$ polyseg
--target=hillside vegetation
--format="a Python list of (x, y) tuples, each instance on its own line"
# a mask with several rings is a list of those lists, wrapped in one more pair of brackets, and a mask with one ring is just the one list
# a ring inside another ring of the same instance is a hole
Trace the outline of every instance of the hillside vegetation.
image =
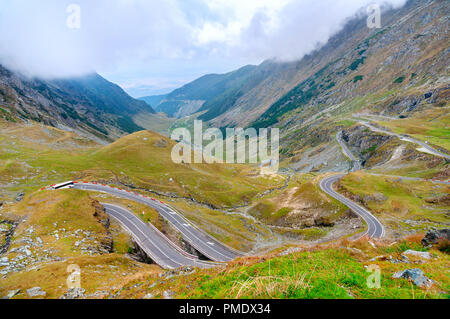
[(380, 218), (385, 225), (392, 231), (394, 236), (397, 232), (406, 233), (414, 233), (427, 231), (433, 228), (449, 228), (450, 186), (448, 185), (434, 184), (426, 181), (412, 180), (403, 180), (399, 177), (375, 176), (360, 172), (356, 172), (348, 175), (341, 180), (338, 187), (341, 192), (351, 198), (367, 207), (370, 211)]
[[(174, 298), (212, 299), (216, 298), (235, 299), (259, 298), (264, 299), (296, 299), (300, 298), (315, 299), (366, 299), (379, 298), (410, 299), (448, 298), (450, 289), (448, 277), (446, 272), (450, 264), (449, 256), (437, 250), (429, 250), (434, 259), (421, 263), (410, 262), (402, 263), (395, 263), (395, 259), (401, 259), (401, 254), (409, 249), (424, 250), (418, 242), (423, 237), (419, 235), (396, 242), (377, 242), (375, 248), (365, 240), (350, 242), (342, 241), (313, 248), (295, 248), (294, 251), (280, 249), (274, 253), (264, 256), (239, 259), (222, 269), (196, 271), (186, 274), (182, 273), (177, 275), (169, 274), (160, 278), (151, 275), (145, 280), (135, 280), (117, 291), (117, 298), (140, 298), (144, 297), (161, 298), (169, 295)], [(422, 289), (403, 279), (392, 279), (394, 273), (409, 268), (419, 268), (436, 284), (428, 289)], [(372, 273), (367, 270), (368, 265), (379, 267), (381, 275), (380, 288), (369, 288), (367, 282)]]
[[(174, 164), (171, 158), (171, 153), (174, 142), (163, 136), (149, 131), (144, 131), (129, 135), (105, 147), (101, 147), (90, 144), (90, 148), (78, 147), (76, 143), (89, 143), (58, 130), (34, 125), (25, 125), (19, 126), (10, 124), (0, 132), (1, 153), (3, 186), (6, 192), (13, 192), (35, 190), (41, 187), (67, 180), (85, 179), (95, 181), (103, 180), (109, 183), (145, 189), (179, 197), (191, 198), (203, 203), (217, 207), (239, 205), (250, 201), (255, 195), (283, 184), (283, 177), (260, 177), (258, 169), (243, 165), (199, 164)], [(69, 135), (65, 140), (58, 139), (58, 135)], [(19, 181), (26, 179), (26, 184)]]
[(8, 266), (0, 266), (0, 295), (5, 296), (11, 291), (20, 289), (15, 298), (30, 298), (25, 291), (38, 286), (46, 293), (44, 298), (59, 298), (68, 291), (66, 281), (69, 274), (68, 265), (77, 265), (82, 269), (81, 282), (85, 294), (92, 295), (91, 298), (100, 298), (113, 289), (144, 274), (158, 273), (161, 269), (154, 265), (149, 265), (137, 262), (126, 256), (133, 248), (128, 235), (104, 213), (102, 206), (85, 192), (72, 190), (55, 192), (49, 191), (33, 193), (25, 197), (23, 201), (15, 205), (9, 205), (0, 215), (1, 219), (20, 221), (14, 235), (8, 252), (2, 256), (2, 261), (7, 260)]
[(97, 74), (91, 74), (77, 78), (46, 80), (27, 77), (9, 70), (0, 65), (0, 116), (10, 121), (22, 121), (31, 120), (48, 126), (69, 128), (98, 141), (113, 141), (124, 134), (142, 130), (144, 126), (140, 126), (132, 119), (135, 115), (139, 114), (150, 119), (155, 112), (147, 103), (132, 98), (117, 85), (110, 82)]

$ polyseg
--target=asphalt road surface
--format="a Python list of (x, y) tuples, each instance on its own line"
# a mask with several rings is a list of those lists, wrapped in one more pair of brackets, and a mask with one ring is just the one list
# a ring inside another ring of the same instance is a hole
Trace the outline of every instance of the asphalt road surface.
[(135, 193), (99, 184), (76, 182), (74, 188), (82, 190), (101, 192), (127, 199), (144, 204), (158, 211), (161, 216), (180, 232), (184, 240), (205, 256), (214, 261), (221, 262), (227, 262), (235, 259), (243, 254), (221, 243), (198, 228), (191, 223), (172, 208), (166, 204), (148, 197)]
[(166, 237), (155, 228), (145, 223), (131, 212), (121, 207), (111, 204), (103, 203), (101, 204), (105, 207), (106, 213), (118, 221), (132, 236), (141, 249), (157, 264), (166, 269), (174, 269), (186, 266), (190, 266), (204, 268), (214, 267), (216, 264), (199, 260), (197, 257), (184, 252), (174, 244)]
[(333, 185), (346, 174), (341, 174), (328, 177), (322, 180), (319, 185), (322, 191), (334, 198), (348, 207), (365, 221), (367, 225), (367, 231), (359, 237), (368, 236), (372, 238), (381, 238), (385, 236), (385, 231), (383, 226), (380, 221), (367, 210), (344, 196), (338, 193), (333, 189)]
[(343, 141), (342, 136), (342, 131), (340, 131), (337, 135), (336, 140), (337, 138), (338, 143), (341, 145), (344, 155), (346, 155), (352, 162), (353, 167), (352, 168), (353, 171), (357, 171), (361, 170), (361, 166), (360, 162), (353, 154), (349, 149), (345, 142)]

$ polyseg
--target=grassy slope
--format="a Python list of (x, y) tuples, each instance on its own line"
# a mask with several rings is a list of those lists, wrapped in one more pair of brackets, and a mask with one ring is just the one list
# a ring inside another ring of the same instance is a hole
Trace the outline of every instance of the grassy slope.
[(152, 114), (146, 113), (142, 113), (144, 114), (139, 114), (133, 117), (133, 120), (140, 126), (147, 129), (150, 129), (161, 134), (165, 136), (169, 134), (169, 129), (176, 119), (169, 118), (163, 113)]
[(431, 108), (421, 112), (415, 113), (413, 117), (405, 119), (390, 121), (384, 121), (379, 123), (380, 125), (391, 128), (395, 132), (401, 134), (406, 134), (414, 137), (420, 140), (428, 142), (449, 151), (450, 149), (450, 116), (448, 107), (444, 108)]
[[(292, 227), (313, 216), (317, 215), (321, 215), (324, 221), (334, 222), (347, 212), (348, 208), (337, 201), (329, 197), (322, 193), (317, 184), (319, 180), (313, 175), (305, 175), (301, 174), (293, 177), (287, 189), (282, 191), (278, 191), (257, 201), (247, 212), (248, 213), (268, 225), (282, 225), (285, 227)], [(327, 235), (328, 227), (294, 227), (288, 230), (280, 228), (275, 229), (278, 233), (295, 235), (306, 240), (314, 240)], [(296, 217), (289, 217), (291, 215)]]
[(8, 291), (20, 289), (20, 293), (14, 299), (28, 299), (29, 297), (24, 291), (34, 287), (40, 287), (47, 293), (45, 298), (50, 299), (57, 299), (67, 292), (66, 280), (69, 274), (67, 271), (68, 266), (75, 264), (81, 267), (81, 285), (87, 294), (102, 293), (97, 297), (93, 296), (90, 298), (97, 298), (106, 297), (112, 289), (117, 289), (127, 283), (146, 276), (160, 272), (159, 267), (135, 262), (124, 255), (116, 254), (110, 254), (106, 255), (73, 257), (60, 262), (41, 264), (37, 268), (13, 274), (5, 279), (0, 279), (0, 295), (4, 296), (7, 295)]
[[(399, 258), (400, 253), (408, 249), (423, 250), (418, 242), (418, 236), (398, 243), (379, 243), (375, 249), (365, 241), (353, 242), (342, 242), (310, 249), (284, 256), (274, 254), (262, 257), (243, 258), (229, 265), (224, 269), (203, 270), (186, 275), (177, 276), (170, 278), (159, 278), (152, 276), (143, 281), (132, 282), (119, 291), (118, 298), (138, 298), (148, 293), (152, 294), (157, 298), (161, 298), (164, 291), (173, 291), (176, 298), (208, 299), (213, 298), (316, 298), (361, 298), (449, 298), (450, 283), (446, 271), (450, 265), (450, 257), (436, 250), (430, 251), (436, 258), (424, 264), (395, 264), (388, 261), (369, 261), (376, 256), (385, 255)], [(421, 268), (426, 275), (438, 284), (428, 291), (414, 286), (405, 279), (391, 279), (394, 272), (410, 268)], [(381, 270), (381, 289), (369, 289), (366, 283), (370, 273), (364, 268), (369, 265), (378, 265)], [(137, 283), (140, 288), (134, 288)]]
[[(7, 206), (7, 213), (3, 213), (3, 217), (10, 219), (27, 219), (19, 225), (14, 235), (13, 242), (9, 251), (5, 256), (11, 261), (20, 255), (26, 256), (19, 251), (11, 252), (15, 248), (21, 248), (25, 239), (38, 243), (38, 237), (42, 242), (42, 246), (28, 245), (32, 255), (25, 257), (26, 264), (24, 269), (0, 279), (0, 296), (6, 295), (10, 290), (21, 289), (21, 293), (17, 298), (26, 298), (25, 290), (31, 288), (39, 286), (47, 293), (46, 298), (58, 298), (67, 291), (66, 280), (68, 275), (67, 267), (72, 264), (78, 264), (82, 270), (82, 286), (88, 294), (103, 290), (107, 291), (136, 278), (140, 275), (158, 273), (161, 269), (157, 266), (138, 263), (123, 255), (129, 251), (129, 237), (113, 223), (107, 230), (95, 214), (94, 200), (85, 192), (72, 190), (53, 192), (39, 192), (28, 195), (21, 203)], [(106, 252), (90, 254), (76, 247), (75, 242), (80, 240), (77, 231), (90, 233), (85, 244), (97, 249), (112, 238), (113, 244), (113, 253)]]
[(275, 179), (268, 177), (261, 177), (257, 175), (259, 171), (242, 165), (200, 164), (175, 164), (171, 159), (171, 153), (173, 142), (157, 134), (146, 131), (133, 134), (123, 138), (116, 142), (107, 146), (92, 154), (91, 158), (97, 163), (101, 163), (103, 168), (109, 170), (117, 175), (124, 173), (131, 178), (132, 182), (142, 187), (181, 195), (187, 197), (193, 196), (197, 201), (204, 202), (217, 206), (231, 206), (235, 204), (240, 204), (251, 199), (255, 194), (270, 188), (275, 184), (282, 185), (282, 178)]
[(283, 182), (282, 178), (259, 177), (258, 170), (241, 165), (174, 164), (171, 159), (171, 151), (173, 142), (158, 134), (147, 131), (136, 133), (125, 137), (105, 147), (77, 148), (70, 143), (67, 147), (56, 148), (47, 144), (53, 143), (54, 137), (41, 137), (41, 128), (23, 126), (4, 130), (0, 133), (0, 169), (2, 173), (0, 182), (6, 186), (6, 190), (11, 192), (36, 190), (41, 187), (64, 180), (84, 178), (94, 180), (119, 180), (147, 189), (171, 193), (184, 197), (194, 196), (196, 200), (217, 206), (227, 206), (238, 205), (250, 200), (255, 195)]
[[(341, 180), (340, 187), (343, 192), (350, 196), (355, 196), (367, 206), (369, 210), (386, 223), (390, 228), (412, 232), (422, 231), (426, 230), (430, 227), (443, 227), (448, 224), (448, 214), (449, 202), (448, 195), (450, 191), (450, 187), (446, 185), (439, 185), (428, 182), (400, 180), (397, 178), (392, 178), (368, 175), (362, 172), (356, 172), (348, 175)], [(418, 222), (418, 224), (407, 225), (404, 220), (412, 220)], [(374, 194), (382, 195), (379, 200), (373, 197)]]
[[(120, 185), (121, 182), (154, 191), (168, 193), (183, 197), (193, 197), (198, 201), (218, 206), (241, 205), (256, 195), (272, 187), (282, 186), (284, 182), (283, 178), (260, 177), (257, 170), (244, 165), (194, 165), (174, 164), (171, 160), (170, 155), (172, 142), (156, 133), (140, 132), (126, 137), (110, 145), (103, 147), (92, 144), (85, 145), (85, 140), (56, 129), (34, 125), (5, 124), (0, 131), (0, 200), (11, 200), (19, 192), (32, 193), (41, 187), (67, 180), (79, 179), (96, 181), (102, 180), (110, 184)], [(237, 216), (229, 215), (201, 206), (191, 205), (188, 201), (178, 200), (174, 204), (184, 214), (213, 236), (236, 248), (246, 250), (251, 248), (255, 239), (271, 237), (268, 230), (260, 227), (250, 220)], [(127, 206), (132, 205), (131, 210), (161, 229), (161, 223), (156, 212), (151, 212), (148, 208), (113, 198), (114, 202)], [(153, 196), (166, 201), (167, 197), (152, 194)], [(141, 216), (142, 211), (146, 212), (145, 216)]]

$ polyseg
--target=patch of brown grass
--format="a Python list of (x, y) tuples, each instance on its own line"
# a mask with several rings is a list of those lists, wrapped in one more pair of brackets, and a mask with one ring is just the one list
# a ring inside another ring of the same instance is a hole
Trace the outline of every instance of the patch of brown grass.
[(307, 289), (311, 287), (308, 282), (306, 273), (296, 273), (292, 276), (286, 276), (282, 277), (276, 276), (261, 276), (251, 277), (244, 281), (237, 281), (230, 290), (230, 294), (235, 299), (239, 299), (247, 296), (251, 296), (255, 298), (268, 298), (273, 299), (277, 296), (285, 294), (291, 291), (295, 291), (301, 289)]
[(412, 235), (406, 236), (404, 240), (410, 243), (413, 243), (420, 244), (422, 239), (423, 239), (425, 235), (423, 234), (414, 234)]
[(22, 291), (16, 298), (29, 298), (25, 290), (35, 287), (41, 287), (47, 294), (45, 298), (53, 299), (61, 296), (68, 290), (66, 282), (69, 274), (67, 271), (69, 265), (75, 264), (79, 266), (81, 270), (81, 287), (86, 290), (86, 294), (90, 294), (99, 291), (107, 291), (119, 288), (133, 280), (146, 278), (151, 275), (159, 273), (162, 270), (157, 266), (138, 263), (121, 255), (113, 254), (106, 255), (88, 257), (88, 256), (72, 258), (66, 261), (42, 265), (33, 270), (16, 273), (9, 276), (5, 279), (0, 279), (0, 296), (4, 296), (11, 290), (19, 289)]

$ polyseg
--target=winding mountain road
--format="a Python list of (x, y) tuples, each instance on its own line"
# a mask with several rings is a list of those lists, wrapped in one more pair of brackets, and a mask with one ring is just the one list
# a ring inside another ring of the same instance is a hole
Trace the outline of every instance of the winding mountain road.
[[(381, 238), (385, 236), (385, 229), (379, 220), (371, 213), (366, 209), (340, 194), (333, 189), (333, 185), (346, 175), (344, 174), (340, 174), (324, 178), (319, 185), (321, 190), (345, 205), (364, 219), (367, 225), (367, 230), (361, 237), (368, 235), (369, 237), (376, 238)], [(449, 161), (450, 156), (439, 151), (426, 144), (411, 137), (398, 134), (379, 128), (367, 122), (360, 121), (360, 123), (375, 132), (394, 136), (404, 141), (416, 144), (420, 146), (418, 150), (424, 152), (437, 156), (442, 157)], [(337, 141), (340, 145), (345, 156), (346, 156), (352, 161), (353, 165), (352, 171), (356, 171), (361, 170), (360, 162), (352, 153), (342, 138), (342, 131), (336, 135)], [(428, 180), (429, 182), (448, 185), (449, 181)], [(403, 177), (396, 177), (401, 179), (422, 181), (423, 179)], [(364, 117), (354, 115), (354, 117), (362, 118)]]
[[(393, 136), (399, 138), (400, 140), (415, 144), (419, 146), (418, 151), (426, 153), (443, 158), (450, 161), (450, 155), (444, 153), (432, 147), (426, 143), (418, 140), (412, 137), (405, 135), (398, 134), (378, 127), (368, 122), (364, 121), (360, 121), (360, 124), (365, 126), (374, 132), (381, 133), (387, 135)], [(365, 119), (364, 117), (353, 115), (354, 117), (359, 118)]]
[[(74, 182), (74, 188), (82, 190), (100, 192), (106, 193), (111, 195), (141, 203), (154, 209), (176, 229), (180, 232), (184, 240), (205, 256), (214, 261), (221, 262), (228, 262), (244, 254), (237, 251), (221, 243), (195, 226), (169, 206), (162, 202), (136, 193), (100, 184), (81, 182)], [(124, 211), (113, 207), (109, 207), (109, 211), (111, 211), (114, 217), (119, 216), (121, 221), (125, 221), (124, 216), (132, 217), (128, 214), (125, 214)], [(138, 231), (134, 228), (133, 235), (141, 235), (142, 227), (139, 227)], [(130, 222), (126, 222), (127, 227), (130, 226)], [(152, 234), (151, 238), (156, 238)], [(136, 225), (136, 219), (133, 218)], [(117, 215), (121, 212), (121, 216)], [(146, 234), (150, 234), (148, 231)]]
[(151, 225), (148, 225), (129, 211), (121, 207), (111, 204), (103, 203), (101, 204), (105, 207), (106, 213), (118, 221), (132, 236), (141, 249), (157, 264), (166, 269), (174, 269), (186, 266), (190, 266), (202, 268), (210, 268), (215, 266), (218, 264), (199, 260), (198, 257), (191, 255), (183, 251), (174, 244), (166, 237)]
[(333, 189), (333, 185), (340, 179), (346, 175), (344, 174), (337, 175), (331, 176), (320, 181), (319, 186), (321, 190), (345, 205), (362, 218), (366, 222), (367, 226), (367, 231), (358, 238), (366, 236), (366, 235), (372, 238), (381, 238), (385, 236), (385, 231), (383, 226), (379, 220), (366, 209), (347, 198), (337, 192)]
[[(359, 238), (366, 236), (373, 238), (381, 238), (385, 236), (385, 231), (384, 227), (378, 219), (371, 213), (363, 207), (335, 191), (333, 185), (347, 174), (339, 174), (337, 175), (329, 176), (320, 181), (319, 186), (322, 191), (348, 207), (365, 221), (367, 225), (367, 231), (358, 237)], [(341, 145), (344, 154), (352, 161), (353, 165), (352, 171), (357, 171), (361, 170), (360, 162), (352, 153), (342, 138), (342, 131), (336, 135), (337, 142)]]

